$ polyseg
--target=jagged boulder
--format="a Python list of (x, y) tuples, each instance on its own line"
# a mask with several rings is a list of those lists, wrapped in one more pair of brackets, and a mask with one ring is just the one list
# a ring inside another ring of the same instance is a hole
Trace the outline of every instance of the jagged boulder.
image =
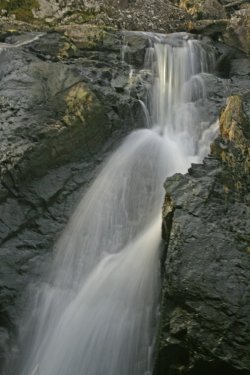
[(220, 116), (220, 135), (212, 145), (212, 154), (204, 160), (203, 165), (193, 165), (185, 176), (178, 174), (167, 179), (165, 186), (167, 194), (163, 208), (163, 234), (165, 242), (164, 265), (164, 277), (162, 295), (160, 333), (158, 345), (158, 360), (156, 374), (196, 374), (228, 374), (233, 375), (248, 374), (250, 370), (250, 292), (249, 288), (250, 268), (250, 221), (249, 190), (250, 122), (243, 110), (242, 99), (238, 96), (231, 96)]

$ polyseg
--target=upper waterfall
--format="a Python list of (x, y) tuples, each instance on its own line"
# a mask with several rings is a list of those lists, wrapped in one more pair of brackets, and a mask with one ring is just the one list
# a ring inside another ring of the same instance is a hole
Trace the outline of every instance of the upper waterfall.
[(145, 67), (153, 78), (152, 90), (149, 94), (150, 100), (143, 102), (147, 114), (146, 129), (138, 130), (129, 135), (118, 149), (110, 158), (80, 203), (56, 246), (54, 262), (50, 276), (40, 287), (37, 293), (30, 319), (26, 320), (23, 345), (25, 349), (18, 373), (24, 375), (151, 375), (153, 366), (153, 349), (156, 327), (156, 316), (159, 286), (159, 248), (161, 240), (161, 209), (164, 195), (163, 182), (167, 176), (177, 172), (185, 172), (192, 161), (200, 161), (208, 151), (208, 139), (214, 135), (216, 126), (212, 125), (205, 108), (206, 91), (202, 75), (213, 70), (213, 55), (211, 50), (204, 47), (202, 43), (185, 34), (175, 34), (171, 36), (143, 33), (149, 40), (149, 47), (146, 56)]

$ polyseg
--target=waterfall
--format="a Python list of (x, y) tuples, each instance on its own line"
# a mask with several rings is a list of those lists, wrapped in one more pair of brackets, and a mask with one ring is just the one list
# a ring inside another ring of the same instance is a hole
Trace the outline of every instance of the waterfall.
[(164, 196), (163, 182), (167, 176), (177, 172), (185, 172), (192, 161), (200, 161), (208, 151), (208, 142), (216, 130), (216, 126), (212, 125), (205, 108), (206, 91), (203, 78), (212, 68), (213, 62), (212, 53), (199, 42), (186, 34), (167, 36), (143, 33), (143, 37), (151, 39), (146, 61), (146, 66), (153, 78), (153, 84), (150, 103), (143, 103), (147, 129), (138, 130), (129, 135), (109, 160), (80, 203), (56, 246), (54, 263), (50, 277), (39, 289), (30, 318), (25, 329), (28, 333), (22, 363), (19, 367), (19, 374), (24, 375), (150, 375), (152, 371), (153, 346), (156, 327), (156, 314), (159, 290), (159, 248), (161, 240), (161, 208)]

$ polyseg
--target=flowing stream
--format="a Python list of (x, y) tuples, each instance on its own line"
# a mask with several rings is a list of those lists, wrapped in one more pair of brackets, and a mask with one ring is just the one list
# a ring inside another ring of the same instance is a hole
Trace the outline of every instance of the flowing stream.
[(20, 371), (20, 375), (150, 375), (152, 371), (153, 347), (156, 329), (156, 314), (160, 287), (159, 280), (159, 248), (161, 240), (161, 208), (164, 197), (163, 183), (166, 177), (176, 172), (186, 172), (191, 162), (201, 160), (209, 150), (209, 141), (216, 133), (216, 125), (211, 124), (205, 109), (206, 92), (203, 78), (213, 67), (213, 53), (201, 43), (186, 34), (175, 34), (171, 36), (141, 34), (151, 42), (146, 54), (145, 68), (152, 77), (153, 83), (149, 101), (142, 103), (145, 113), (145, 129), (134, 131), (110, 158), (99, 175), (83, 198), (56, 246), (56, 254), (50, 279), (42, 285), (37, 295), (34, 309), (28, 322), (30, 333)]

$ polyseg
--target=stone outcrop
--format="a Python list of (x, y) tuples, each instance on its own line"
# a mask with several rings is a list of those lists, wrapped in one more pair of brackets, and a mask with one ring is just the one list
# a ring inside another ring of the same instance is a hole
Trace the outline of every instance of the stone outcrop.
[(249, 55), (250, 53), (250, 6), (248, 1), (211, 1), (181, 0), (178, 5), (193, 17), (186, 22), (186, 28), (191, 32), (199, 33), (211, 36), (215, 39), (219, 39), (229, 46), (236, 48)]
[(234, 14), (231, 18), (226, 30), (224, 34), (224, 41), (229, 45), (239, 49), (250, 56), (250, 3), (243, 8), (234, 13)]
[(204, 0), (200, 1), (194, 0), (180, 0), (179, 5), (182, 8), (188, 13), (192, 16), (198, 19), (223, 19), (227, 17), (226, 11), (222, 4), (217, 0)]
[[(1, 176), (10, 175), (12, 170), (16, 169), (12, 180), (16, 180), (18, 175), (21, 178), (29, 173), (29, 169), (33, 169), (33, 173), (39, 164), (54, 166), (65, 158), (69, 160), (69, 151), (64, 141), (69, 135), (73, 145), (69, 145), (70, 150), (74, 150), (75, 155), (83, 155), (88, 150), (97, 150), (118, 124), (123, 123), (128, 115), (132, 106), (139, 106), (138, 102), (129, 97), (125, 87), (128, 82), (128, 66), (121, 62), (120, 46), (122, 37), (116, 36), (111, 32), (106, 32), (104, 37), (102, 29), (94, 27), (94, 33), (89, 30), (88, 39), (84, 30), (79, 27), (77, 34), (72, 35), (74, 28), (72, 27), (69, 37), (57, 33), (53, 33), (42, 35), (31, 43), (19, 48), (18, 44), (14, 44), (12, 48), (10, 43), (16, 43), (15, 37), (8, 38), (9, 45), (1, 50), (1, 71), (0, 94), (2, 114), (2, 139)], [(124, 87), (118, 94), (116, 88), (112, 87), (112, 81), (118, 74), (124, 76)], [(127, 105), (127, 114), (119, 115), (119, 110), (126, 111)], [(110, 43), (111, 60), (108, 51)], [(106, 48), (106, 53), (103, 59), (103, 53)], [(109, 40), (105, 45), (105, 37)], [(11, 138), (11, 143), (6, 141)], [(32, 135), (30, 131), (32, 126)]]
[(95, 175), (100, 163), (132, 127), (142, 126), (143, 112), (137, 96), (143, 95), (142, 88), (135, 87), (129, 80), (129, 65), (122, 60), (121, 49), (123, 34), (89, 25), (87, 34), (85, 27), (72, 26), (70, 31), (66, 28), (56, 32), (40, 34), (30, 33), (26, 34), (12, 33), (1, 46), (0, 57), (0, 150), (0, 259), (0, 369), (4, 358), (10, 349), (10, 343), (15, 334), (16, 322), (25, 303), (21, 298), (23, 289), (44, 272), (43, 266), (51, 255), (51, 249), (87, 185)]
[(193, 165), (185, 176), (178, 174), (166, 179), (165, 188), (167, 193), (163, 209), (163, 233), (165, 245), (164, 279), (163, 283), (159, 346), (159, 354), (156, 374), (227, 374), (234, 375), (250, 373), (250, 293), (249, 286), (250, 270), (249, 195), (250, 121), (244, 111), (241, 97), (236, 95), (229, 98), (220, 116), (220, 135), (211, 146), (211, 155), (205, 159), (203, 165)]

